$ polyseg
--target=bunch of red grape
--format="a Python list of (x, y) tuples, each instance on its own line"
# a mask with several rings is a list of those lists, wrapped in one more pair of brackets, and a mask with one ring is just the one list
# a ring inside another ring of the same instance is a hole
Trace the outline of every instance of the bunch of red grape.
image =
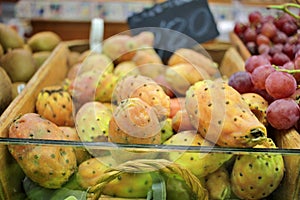
[(228, 83), (240, 93), (255, 92), (265, 98), (269, 103), (266, 115), (268, 121), (271, 126), (277, 129), (288, 129), (297, 125), (300, 121), (300, 89), (297, 88), (300, 81), (300, 36), (299, 27), (296, 20), (288, 14), (282, 12), (277, 18), (270, 15), (264, 16), (259, 11), (254, 11), (248, 15), (248, 24), (236, 23), (233, 31), (239, 36), (249, 50), (252, 56), (247, 59), (245, 63), (245, 71), (241, 71), (233, 74), (229, 77)]
[(297, 24), (297, 20), (290, 15), (282, 12), (275, 17), (271, 15), (263, 16), (261, 12), (257, 11), (252, 11), (248, 16), (248, 22), (246, 23), (237, 22), (234, 27), (234, 31), (239, 37), (241, 39), (252, 55), (256, 55), (263, 54), (269, 57), (272, 64), (278, 65), (282, 65), (287, 62), (293, 59), (295, 55), (300, 49), (299, 25)]

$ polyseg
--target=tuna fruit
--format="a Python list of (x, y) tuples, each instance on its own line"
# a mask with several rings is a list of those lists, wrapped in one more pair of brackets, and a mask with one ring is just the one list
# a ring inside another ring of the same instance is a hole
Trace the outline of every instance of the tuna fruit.
[[(148, 192), (152, 185), (152, 179), (150, 173), (129, 173), (123, 172), (125, 173), (120, 174), (117, 178), (112, 180), (111, 182), (107, 183), (103, 190), (102, 194), (109, 195), (113, 197), (130, 198), (145, 198)], [(85, 190), (89, 188), (98, 184), (105, 175), (105, 171), (116, 165), (111, 157), (112, 156), (103, 156), (105, 157), (92, 158), (86, 161), (79, 165), (78, 170), (76, 174), (76, 178), (80, 186)]]
[(113, 96), (113, 97), (119, 104), (123, 99), (132, 98), (139, 98), (149, 105), (149, 106), (154, 108), (158, 116), (160, 121), (165, 120), (170, 114), (170, 98), (164, 91), (161, 86), (152, 79), (148, 77), (140, 75), (134, 76), (128, 76), (123, 79), (117, 83)]
[(186, 109), (189, 115), (192, 124), (204, 138), (220, 146), (231, 147), (252, 147), (266, 140), (267, 131), (265, 126), (260, 122), (250, 109), (247, 103), (243, 99), (240, 93), (230, 86), (224, 81), (218, 80), (213, 81), (211, 80), (205, 80), (196, 83), (190, 87), (186, 94)]
[(109, 141), (117, 143), (134, 144), (161, 144), (161, 139), (160, 124), (156, 114), (154, 110), (147, 103), (142, 100), (138, 98), (129, 98), (123, 100), (114, 111), (113, 116), (109, 124)]
[[(239, 155), (234, 163), (231, 175), (232, 190), (236, 196), (242, 199), (261, 199), (266, 197), (270, 195), (279, 185), (284, 175), (284, 163), (282, 155), (278, 154), (260, 153), (250, 153), (247, 155)], [(263, 145), (255, 146), (262, 148), (275, 148), (275, 145), (271, 139), (267, 139), (269, 140)]]
[[(195, 175), (198, 177), (203, 177), (215, 171), (220, 167), (227, 161), (231, 159), (233, 155), (226, 153), (216, 153), (208, 152), (210, 153), (188, 152), (170, 152), (168, 158), (170, 160), (175, 162), (188, 169)], [(168, 145), (175, 145), (194, 146), (198, 146), (201, 151), (201, 146), (205, 146), (213, 148), (213, 144), (206, 140), (199, 134), (195, 131), (189, 130), (191, 131), (183, 131), (178, 133), (174, 135), (163, 144)]]
[[(79, 110), (76, 115), (75, 120), (76, 127), (80, 140), (86, 142), (104, 142), (108, 141), (109, 123), (109, 122), (112, 117), (112, 113), (110, 109), (102, 103), (94, 101), (90, 102), (88, 102), (83, 105)], [(102, 150), (95, 150), (88, 148), (91, 154), (96, 155), (101, 154), (107, 152), (105, 150), (101, 151)]]
[(214, 172), (210, 174), (205, 177), (205, 185), (208, 191), (209, 195), (209, 199), (218, 200), (230, 199), (231, 195), (231, 189), (230, 176), (228, 170), (223, 166)]
[(71, 95), (60, 86), (47, 86), (42, 89), (39, 93), (36, 102), (36, 110), (38, 114), (54, 123), (59, 126), (74, 126), (73, 109), (73, 104), (72, 100)]
[[(28, 177), (33, 181), (46, 188), (60, 188), (63, 184), (67, 182), (70, 177), (77, 169), (76, 156), (73, 147), (68, 147), (49, 145), (35, 145), (9, 145), (8, 148), (10, 153), (16, 160), (26, 175)], [(9, 128), (9, 137), (12, 138), (40, 139), (49, 140), (67, 140), (67, 138), (60, 128), (49, 120), (43, 118), (39, 115), (35, 113), (28, 113), (23, 115), (22, 115), (14, 120)]]
[[(129, 98), (123, 100), (114, 111), (113, 116), (109, 124), (109, 141), (114, 143), (131, 144), (161, 144), (161, 125), (159, 121), (155, 111), (146, 103), (142, 100), (138, 98)], [(130, 160), (141, 158), (153, 158), (158, 156), (158, 152), (145, 152), (125, 150), (119, 149), (121, 150), (112, 150), (111, 153), (114, 159), (119, 163), (121, 163)]]
[(263, 98), (263, 97), (256, 93), (244, 93), (242, 94), (241, 94), (243, 98), (246, 102), (248, 105), (250, 109), (258, 119), (258, 120), (266, 126), (268, 125), (268, 123), (266, 115), (266, 111), (268, 107), (269, 104), (268, 101)]

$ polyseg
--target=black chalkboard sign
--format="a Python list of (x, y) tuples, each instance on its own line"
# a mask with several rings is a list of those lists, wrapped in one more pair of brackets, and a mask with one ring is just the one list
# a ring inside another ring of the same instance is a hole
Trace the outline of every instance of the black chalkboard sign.
[(166, 57), (166, 51), (172, 52), (177, 49), (183, 47), (190, 48), (200, 43), (216, 38), (219, 34), (216, 23), (209, 7), (207, 0), (168, 0), (168, 1), (155, 5), (150, 8), (144, 9), (142, 12), (136, 13), (128, 17), (127, 22), (132, 34), (134, 35), (139, 33), (142, 31), (152, 31), (155, 35), (155, 47), (159, 52), (162, 57)]

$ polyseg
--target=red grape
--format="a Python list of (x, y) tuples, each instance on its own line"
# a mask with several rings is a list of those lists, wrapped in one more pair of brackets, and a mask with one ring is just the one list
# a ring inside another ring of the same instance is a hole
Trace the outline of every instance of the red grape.
[(256, 40), (257, 34), (254, 28), (252, 28), (248, 27), (244, 32), (244, 40), (246, 43), (249, 42), (255, 42)]
[[(295, 58), (293, 62), (294, 64), (294, 69), (296, 70), (300, 70), (300, 56), (299, 56)], [(300, 80), (300, 72), (296, 73), (293, 74), (293, 75), (297, 82), (299, 82)]]
[(249, 12), (248, 19), (250, 23), (250, 24), (254, 25), (258, 25), (257, 24), (261, 23), (263, 17), (261, 13), (258, 11), (254, 11), (250, 13)]
[(245, 61), (245, 70), (248, 72), (252, 73), (252, 72), (256, 67), (267, 64), (270, 64), (270, 62), (266, 56), (262, 55), (254, 55), (250, 57)]
[(277, 129), (288, 129), (294, 126), (299, 119), (300, 114), (300, 110), (298, 105), (293, 99), (289, 98), (284, 98), (282, 99), (278, 99), (272, 102), (268, 107), (266, 112), (267, 116), (267, 119), (271, 126)]
[(281, 53), (283, 48), (283, 44), (279, 43), (275, 44), (270, 48), (269, 54), (272, 56), (276, 53)]
[(270, 50), (271, 49), (269, 45), (266, 44), (262, 44), (258, 46), (258, 53), (261, 54), (268, 55)]
[(233, 74), (229, 77), (228, 84), (238, 91), (238, 92), (242, 94), (243, 93), (252, 92), (254, 87), (251, 80), (251, 74), (245, 71), (239, 71)]
[(267, 22), (263, 24), (261, 28), (261, 34), (265, 35), (266, 37), (271, 38), (275, 36), (276, 34), (277, 29), (275, 25), (271, 22)]
[(265, 84), (266, 90), (270, 95), (276, 99), (285, 98), (290, 96), (294, 93), (297, 88), (297, 83), (293, 75), (286, 73), (288, 72), (274, 71), (266, 78)]
[(272, 39), (272, 40), (276, 45), (276, 43), (280, 43), (285, 44), (287, 41), (288, 36), (283, 32), (281, 31), (277, 31), (276, 34)]
[(247, 27), (244, 23), (240, 22), (237, 22), (234, 27), (234, 33), (241, 37), (246, 29), (247, 29)]
[(281, 52), (277, 52), (279, 53), (276, 53), (272, 56), (271, 63), (278, 66), (281, 66), (290, 61), (290, 58), (285, 54)]
[(287, 35), (289, 36), (294, 35), (297, 31), (298, 28), (296, 24), (295, 23), (287, 22), (288, 23), (284, 23), (281, 30)]
[(294, 59), (295, 55), (296, 46), (288, 43), (286, 43), (283, 47), (282, 52), (288, 56), (291, 60)]
[(266, 36), (262, 34), (258, 34), (256, 38), (256, 43), (258, 46), (262, 44), (265, 44), (270, 45), (271, 43), (270, 39)]
[(275, 71), (274, 67), (270, 64), (265, 64), (267, 65), (258, 66), (260, 67), (255, 68), (251, 74), (251, 79), (253, 84), (255, 88), (262, 90), (266, 89), (265, 84), (266, 79), (271, 73)]

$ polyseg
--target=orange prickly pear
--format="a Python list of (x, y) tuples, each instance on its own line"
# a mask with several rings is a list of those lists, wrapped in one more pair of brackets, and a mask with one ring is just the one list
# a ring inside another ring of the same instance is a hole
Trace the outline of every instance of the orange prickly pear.
[(225, 81), (219, 80), (204, 80), (196, 83), (187, 90), (186, 97), (186, 109), (189, 115), (192, 124), (204, 138), (221, 146), (234, 147), (252, 147), (263, 142), (266, 138), (267, 132), (266, 128), (251, 111), (247, 103), (243, 99), (240, 93), (230, 86)]
[[(56, 146), (56, 145), (33, 145), (9, 145), (8, 148), (10, 152), (23, 170), (27, 177), (41, 186), (54, 189), (62, 187), (63, 184), (67, 182), (72, 174), (76, 171), (77, 165), (75, 152), (73, 147)], [(66, 140), (68, 139), (63, 132), (57, 125), (35, 113), (27, 113), (14, 120), (9, 128), (9, 138), (16, 138), (39, 139), (50, 140)]]

